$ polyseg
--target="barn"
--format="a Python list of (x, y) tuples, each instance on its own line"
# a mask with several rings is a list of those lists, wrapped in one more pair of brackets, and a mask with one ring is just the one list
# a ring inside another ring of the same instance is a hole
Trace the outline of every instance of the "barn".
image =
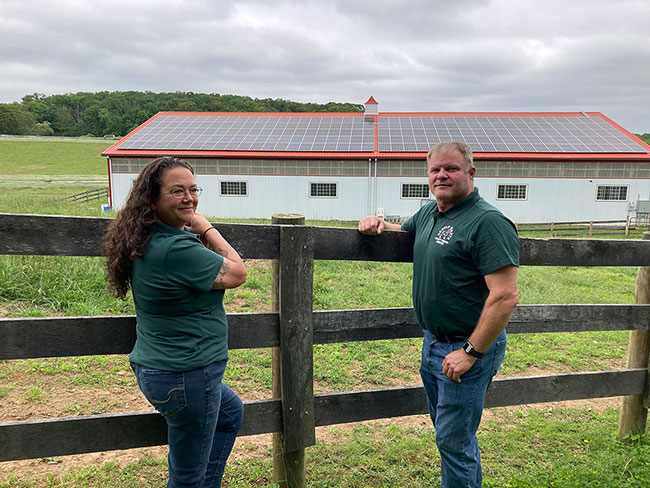
[(480, 113), (380, 112), (378, 102), (371, 96), (362, 113), (234, 113), (160, 112), (107, 149), (111, 207), (120, 209), (138, 172), (151, 159), (165, 154), (185, 159), (195, 167), (197, 184), (204, 189), (199, 210), (214, 218), (267, 218), (276, 213), (300, 213), (310, 219), (333, 220), (357, 220), (381, 207), (388, 216), (409, 216), (432, 198), (427, 185), (425, 157), (429, 148), (443, 140), (461, 140), (472, 146), (477, 170), (475, 182), (481, 195), (516, 222), (548, 222), (624, 220), (628, 217), (646, 217), (650, 209), (650, 146), (599, 112), (525, 113)]

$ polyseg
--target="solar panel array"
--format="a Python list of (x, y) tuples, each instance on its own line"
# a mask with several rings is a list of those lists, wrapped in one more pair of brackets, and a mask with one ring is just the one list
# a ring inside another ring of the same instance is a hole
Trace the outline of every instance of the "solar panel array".
[(164, 115), (156, 118), (119, 146), (119, 149), (218, 151), (291, 151), (310, 152), (314, 151), (355, 152), (374, 150), (374, 118), (357, 117), (287, 116), (180, 116)]
[[(602, 118), (585, 116), (554, 117), (510, 116), (378, 116), (378, 148), (380, 152), (424, 152), (441, 141), (457, 140), (467, 142), (475, 152), (559, 153), (646, 153), (647, 150)], [(241, 116), (219, 115), (160, 115), (120, 145), (117, 149), (153, 150), (303, 152), (374, 152), (375, 117), (307, 116), (285, 116), (261, 115)]]
[(414, 116), (412, 117), (379, 117), (379, 151), (390, 152), (415, 152), (426, 151), (439, 142), (452, 140), (467, 142), (474, 152), (559, 153), (601, 153), (648, 152), (619, 130), (599, 117), (580, 117), (472, 116)]

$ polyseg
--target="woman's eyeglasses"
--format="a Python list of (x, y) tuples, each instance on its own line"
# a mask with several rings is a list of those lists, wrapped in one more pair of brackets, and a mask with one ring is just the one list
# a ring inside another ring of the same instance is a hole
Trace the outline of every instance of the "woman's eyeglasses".
[(192, 188), (188, 190), (177, 189), (167, 192), (162, 192), (172, 195), (174, 198), (181, 199), (185, 196), (186, 192), (189, 193), (190, 197), (194, 198), (200, 196), (202, 192), (202, 188), (196, 187), (197, 188)]

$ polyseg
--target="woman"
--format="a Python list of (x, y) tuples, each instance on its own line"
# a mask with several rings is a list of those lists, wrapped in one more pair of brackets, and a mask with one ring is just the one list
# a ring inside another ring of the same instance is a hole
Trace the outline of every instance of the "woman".
[(110, 225), (104, 238), (104, 253), (107, 257), (107, 280), (115, 296), (124, 299), (131, 287), (135, 304), (137, 340), (129, 358), (139, 386), (148, 401), (165, 417), (168, 427), (169, 455), (169, 487), (220, 487), (224, 468), (242, 421), (243, 405), (238, 396), (222, 382), (227, 360), (227, 323), (222, 301), (225, 289), (239, 286), (246, 281), (246, 269), (239, 255), (197, 209), (201, 189), (196, 186), (193, 168), (180, 158), (162, 157), (152, 161), (141, 171), (132, 188), (124, 207)]

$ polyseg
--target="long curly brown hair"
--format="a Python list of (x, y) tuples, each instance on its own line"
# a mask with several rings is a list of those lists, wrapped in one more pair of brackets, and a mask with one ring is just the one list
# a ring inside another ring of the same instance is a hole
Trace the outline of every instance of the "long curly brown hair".
[(106, 257), (107, 279), (110, 291), (118, 298), (125, 299), (131, 284), (133, 265), (134, 261), (143, 256), (144, 246), (153, 234), (158, 217), (152, 206), (159, 196), (163, 174), (166, 170), (177, 167), (185, 167), (194, 174), (192, 166), (182, 159), (170, 157), (159, 157), (150, 162), (141, 170), (130, 191), (125, 204), (116, 217), (109, 225), (103, 238), (102, 245), (103, 253)]

